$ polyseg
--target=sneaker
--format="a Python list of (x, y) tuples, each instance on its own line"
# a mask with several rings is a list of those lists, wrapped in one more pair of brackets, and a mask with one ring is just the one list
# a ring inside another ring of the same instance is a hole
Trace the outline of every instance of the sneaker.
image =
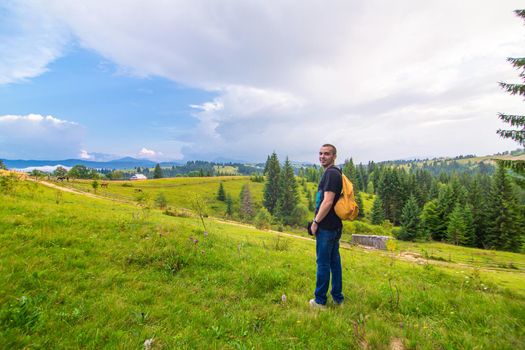
[(316, 299), (311, 299), (309, 302), (310, 306), (315, 309), (319, 309), (322, 310), (326, 309), (326, 306), (322, 304), (318, 304), (315, 300)]
[(343, 301), (339, 302), (334, 301), (334, 305), (337, 307), (342, 307), (344, 303), (344, 299)]

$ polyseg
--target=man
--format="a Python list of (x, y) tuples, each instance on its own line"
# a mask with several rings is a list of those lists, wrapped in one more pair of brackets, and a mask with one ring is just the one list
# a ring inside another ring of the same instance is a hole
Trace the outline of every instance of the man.
[(321, 165), (324, 169), (324, 173), (318, 187), (315, 216), (314, 220), (311, 226), (312, 233), (316, 238), (316, 246), (317, 266), (315, 298), (310, 300), (310, 306), (317, 308), (325, 308), (327, 301), (327, 295), (330, 279), (330, 275), (332, 275), (332, 288), (331, 293), (333, 300), (336, 305), (342, 304), (344, 300), (342, 292), (342, 273), (341, 260), (339, 250), (339, 242), (342, 231), (342, 224), (341, 220), (334, 211), (334, 207), (342, 191), (342, 177), (341, 170), (335, 167), (335, 163), (337, 152), (336, 147), (330, 144), (324, 144), (321, 148), (319, 154), (319, 160)]

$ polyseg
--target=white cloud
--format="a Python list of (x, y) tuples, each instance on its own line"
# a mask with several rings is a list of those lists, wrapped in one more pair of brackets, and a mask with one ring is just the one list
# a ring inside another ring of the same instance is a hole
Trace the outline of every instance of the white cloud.
[(6, 115), (0, 116), (0, 156), (5, 158), (42, 159), (50, 159), (74, 157), (80, 152), (84, 129), (82, 126), (77, 123), (60, 119), (50, 115), (46, 116), (38, 114), (30, 114), (26, 115)]
[(80, 159), (89, 160), (94, 160), (95, 158), (95, 157), (89, 154), (88, 151), (84, 150), (81, 150), (79, 155)]
[(153, 150), (143, 147), (139, 152), (138, 155), (141, 158), (146, 158), (150, 157), (155, 159), (156, 158), (163, 155), (162, 152), (157, 152)]
[(31, 1), (23, 0), (19, 1), (5, 0), (0, 5), (0, 22), (4, 22), (0, 27), (0, 69), (0, 85), (21, 81), (38, 76), (46, 71), (49, 63), (60, 57), (69, 37), (64, 27), (50, 14), (44, 8), (45, 4), (38, 1)]
[(198, 126), (177, 139), (184, 154), (197, 157), (204, 155), (251, 159), (262, 159), (274, 149), (295, 159), (314, 160), (318, 146), (324, 142), (337, 143), (342, 157), (352, 155), (359, 160), (397, 158), (419, 155), (492, 152), (516, 146), (499, 138), (494, 132), (500, 126), (495, 112), (519, 110), (523, 105), (519, 98), (506, 97), (496, 84), (500, 80), (515, 80), (517, 74), (505, 61), (506, 56), (523, 55), (525, 26), (511, 11), (522, 6), (521, 0), (499, 1), (405, 0), (393, 2), (362, 0), (336, 0), (319, 3), (290, 0), (280, 2), (180, 0), (168, 2), (146, 2), (137, 0), (97, 1), (54, 0), (46, 2), (46, 15), (55, 17), (66, 23), (83, 46), (96, 51), (121, 66), (122, 72), (142, 76), (162, 76), (190, 86), (217, 92), (216, 99), (195, 106)]

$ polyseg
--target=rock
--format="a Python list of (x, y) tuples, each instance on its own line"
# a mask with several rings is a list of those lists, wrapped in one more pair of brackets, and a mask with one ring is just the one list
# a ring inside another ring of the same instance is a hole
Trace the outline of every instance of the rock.
[(354, 234), (352, 236), (352, 243), (376, 248), (377, 249), (387, 250), (387, 241), (393, 238), (388, 236), (365, 235), (360, 235)]

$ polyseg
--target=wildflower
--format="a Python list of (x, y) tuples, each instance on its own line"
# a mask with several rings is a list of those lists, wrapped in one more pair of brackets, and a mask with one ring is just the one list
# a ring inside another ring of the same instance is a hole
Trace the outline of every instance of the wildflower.
[(201, 253), (203, 256), (205, 254), (205, 250), (202, 250)]
[(285, 303), (287, 299), (287, 298), (285, 294), (282, 294), (282, 295), (281, 299), (283, 303)]
[(199, 242), (198, 239), (193, 239), (193, 243), (196, 244)]
[(150, 350), (154, 342), (154, 338), (149, 338), (151, 339), (146, 339), (144, 343), (144, 350)]
[(209, 235), (208, 234), (207, 230), (206, 232), (205, 230), (203, 234), (205, 235), (203, 236), (205, 236)]

